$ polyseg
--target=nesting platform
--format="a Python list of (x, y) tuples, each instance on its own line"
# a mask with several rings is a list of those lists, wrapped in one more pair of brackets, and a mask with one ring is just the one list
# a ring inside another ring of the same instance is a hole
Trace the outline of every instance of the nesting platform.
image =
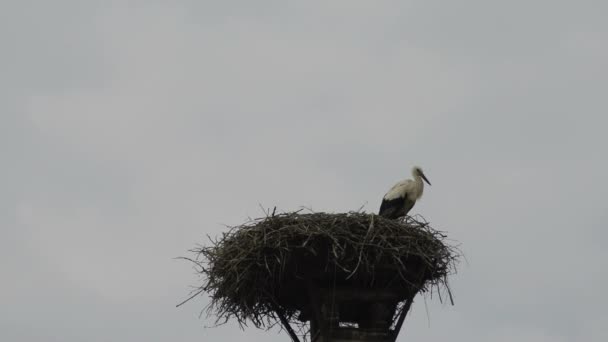
[(280, 322), (294, 340), (301, 338), (316, 342), (341, 341), (394, 341), (416, 294), (429, 291), (445, 291), (451, 299), (446, 277), (453, 273), (458, 255), (456, 248), (448, 244), (444, 234), (431, 228), (421, 217), (391, 220), (372, 214), (357, 212), (331, 214), (294, 212), (270, 215), (232, 228), (210, 244), (194, 250), (198, 257), (192, 260), (199, 266), (205, 282), (199, 289), (208, 293), (212, 301), (208, 310), (220, 320), (234, 319), (244, 325), (250, 323), (259, 328), (269, 328)]

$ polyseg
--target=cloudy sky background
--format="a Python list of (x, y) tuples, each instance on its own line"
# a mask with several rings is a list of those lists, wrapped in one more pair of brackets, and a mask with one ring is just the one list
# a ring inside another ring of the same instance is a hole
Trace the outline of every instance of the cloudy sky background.
[(608, 233), (607, 91), (608, 87), (608, 5), (603, 1), (254, 1), (9, 1), (0, 1), (0, 154), (2, 158), (0, 202), (0, 340), (5, 341), (287, 341), (289, 337), (230, 325), (209, 329), (213, 321), (197, 317), (205, 298), (174, 308), (199, 281), (189, 264), (171, 259), (212, 235), (261, 213), (259, 205), (289, 210), (305, 206), (324, 211), (377, 210), (381, 196), (395, 181), (408, 176), (412, 165), (422, 165), (433, 185), (414, 209), (462, 244), (468, 260), (453, 279), (456, 307), (419, 297), (400, 337), (401, 341), (607, 341)]

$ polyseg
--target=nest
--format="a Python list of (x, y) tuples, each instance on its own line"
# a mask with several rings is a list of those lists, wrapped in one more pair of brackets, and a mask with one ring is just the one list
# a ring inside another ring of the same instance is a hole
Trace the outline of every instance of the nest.
[(304, 213), (298, 212), (274, 214), (234, 227), (207, 246), (202, 246), (194, 250), (196, 258), (188, 259), (196, 264), (204, 282), (195, 295), (205, 291), (212, 298), (207, 312), (215, 315), (221, 323), (234, 318), (243, 326), (248, 322), (259, 328), (268, 328), (278, 323), (279, 319), (293, 323), (301, 322), (303, 313), (309, 304), (306, 294), (306, 284), (313, 282), (320, 287), (331, 288), (342, 287), (371, 289), (388, 288), (401, 295), (403, 300), (414, 297), (417, 292), (447, 292), (451, 300), (447, 277), (454, 272), (459, 253), (455, 247), (449, 245), (444, 234), (431, 228), (421, 217), (392, 220), (373, 214), (357, 212), (331, 214), (327, 213)]

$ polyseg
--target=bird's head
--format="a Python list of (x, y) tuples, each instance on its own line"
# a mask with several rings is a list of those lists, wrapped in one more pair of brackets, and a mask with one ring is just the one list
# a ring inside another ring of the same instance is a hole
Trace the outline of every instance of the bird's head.
[(414, 177), (421, 177), (428, 185), (432, 185), (431, 184), (424, 174), (421, 168), (417, 166), (416, 166), (412, 168), (412, 173)]

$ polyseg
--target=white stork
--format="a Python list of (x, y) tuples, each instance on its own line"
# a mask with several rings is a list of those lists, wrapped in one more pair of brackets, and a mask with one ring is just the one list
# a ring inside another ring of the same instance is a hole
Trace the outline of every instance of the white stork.
[(424, 187), (423, 180), (428, 184), (431, 185), (427, 178), (425, 176), (421, 168), (416, 166), (412, 169), (412, 173), (414, 180), (408, 179), (398, 182), (386, 193), (381, 204), (379, 214), (380, 215), (387, 218), (394, 219), (405, 216), (412, 208), (417, 200), (422, 196)]

